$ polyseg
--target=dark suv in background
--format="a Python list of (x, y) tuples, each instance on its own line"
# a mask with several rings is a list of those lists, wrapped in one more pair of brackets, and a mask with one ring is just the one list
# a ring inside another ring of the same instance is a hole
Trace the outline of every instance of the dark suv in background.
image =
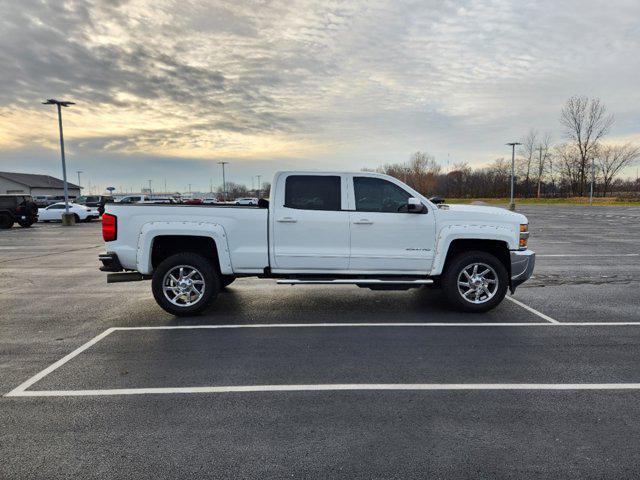
[(90, 195), (86, 196), (79, 196), (74, 202), (89, 207), (97, 208), (101, 217), (103, 215), (105, 203), (112, 201), (111, 197), (99, 195)]
[(38, 220), (38, 208), (30, 195), (0, 195), (0, 229), (10, 229), (16, 221), (21, 227), (29, 227)]

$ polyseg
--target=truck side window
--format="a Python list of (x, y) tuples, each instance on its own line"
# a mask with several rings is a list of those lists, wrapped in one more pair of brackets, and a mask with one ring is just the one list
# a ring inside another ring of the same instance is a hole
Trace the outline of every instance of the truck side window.
[(356, 211), (371, 212), (390, 212), (394, 213), (403, 212), (408, 212), (407, 201), (411, 196), (410, 194), (398, 186), (386, 180), (369, 177), (354, 177), (354, 187)]
[(341, 210), (341, 178), (337, 176), (305, 175), (293, 175), (287, 177), (285, 189), (285, 202), (284, 206), (289, 208), (309, 210), (322, 210), (337, 211)]

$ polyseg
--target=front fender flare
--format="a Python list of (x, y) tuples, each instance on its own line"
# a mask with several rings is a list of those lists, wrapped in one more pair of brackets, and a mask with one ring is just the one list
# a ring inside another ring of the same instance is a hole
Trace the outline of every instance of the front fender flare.
[(431, 275), (436, 276), (441, 274), (443, 270), (449, 248), (453, 241), (462, 239), (473, 240), (491, 240), (505, 242), (508, 249), (518, 248), (512, 244), (514, 241), (514, 232), (509, 228), (501, 226), (479, 225), (448, 225), (441, 228), (437, 237), (434, 258)]

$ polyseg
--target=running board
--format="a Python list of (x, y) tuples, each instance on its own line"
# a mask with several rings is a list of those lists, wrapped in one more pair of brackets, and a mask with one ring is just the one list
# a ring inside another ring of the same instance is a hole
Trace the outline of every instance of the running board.
[(283, 279), (277, 281), (277, 284), (300, 285), (330, 284), (335, 285), (387, 285), (410, 286), (429, 285), (435, 283), (430, 279), (402, 280), (372, 279), (315, 279), (311, 280), (295, 279)]

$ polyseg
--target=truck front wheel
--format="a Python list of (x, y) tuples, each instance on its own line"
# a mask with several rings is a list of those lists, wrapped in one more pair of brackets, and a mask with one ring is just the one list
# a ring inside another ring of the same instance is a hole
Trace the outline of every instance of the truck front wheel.
[(152, 289), (155, 300), (164, 310), (174, 315), (183, 316), (198, 314), (208, 306), (216, 297), (220, 289), (220, 281), (211, 262), (202, 256), (194, 253), (180, 253), (171, 256), (162, 261), (154, 271), (152, 279)]
[(470, 312), (485, 312), (497, 306), (505, 297), (508, 285), (508, 272), (500, 260), (492, 254), (481, 251), (472, 251), (458, 254), (452, 260), (442, 277), (442, 287), (447, 298), (456, 308)]

